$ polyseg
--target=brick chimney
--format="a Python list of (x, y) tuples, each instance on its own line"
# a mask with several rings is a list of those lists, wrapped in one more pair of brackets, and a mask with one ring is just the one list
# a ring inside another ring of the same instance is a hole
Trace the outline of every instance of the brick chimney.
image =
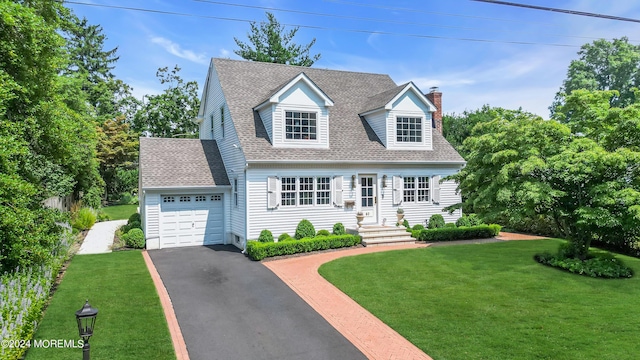
[(440, 92), (438, 87), (431, 87), (429, 93), (425, 94), (428, 100), (431, 101), (436, 108), (436, 111), (432, 115), (432, 126), (438, 130), (442, 135), (442, 93)]

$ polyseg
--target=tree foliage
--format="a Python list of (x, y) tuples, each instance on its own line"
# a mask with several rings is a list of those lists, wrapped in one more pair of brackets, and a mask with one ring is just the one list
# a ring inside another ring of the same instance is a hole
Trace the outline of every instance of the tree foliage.
[(554, 115), (558, 107), (565, 105), (565, 99), (572, 91), (581, 89), (588, 90), (615, 90), (619, 92), (609, 98), (610, 106), (617, 107), (625, 107), (635, 102), (637, 98), (633, 88), (640, 87), (640, 46), (630, 44), (628, 38), (623, 37), (609, 41), (602, 39), (583, 45), (578, 53), (580, 59), (572, 61), (567, 72), (567, 76), (550, 109)]
[(571, 120), (565, 125), (553, 120), (530, 119), (522, 118), (511, 121), (497, 120), (477, 125), (463, 145), (469, 152), (466, 168), (452, 177), (459, 182), (459, 187), (473, 207), (485, 220), (512, 224), (533, 219), (550, 219), (561, 233), (575, 245), (577, 257), (585, 257), (590, 244), (593, 239), (613, 244), (623, 244), (637, 241), (640, 234), (640, 153), (629, 144), (637, 144), (639, 134), (629, 135), (626, 131), (637, 126), (638, 103), (624, 108), (610, 108), (609, 96), (616, 96), (611, 92), (576, 91), (567, 97), (566, 105), (560, 110), (571, 112)]
[(185, 82), (179, 75), (180, 68), (176, 65), (171, 71), (166, 67), (158, 69), (156, 75), (161, 83), (169, 86), (162, 94), (147, 96), (147, 100), (136, 114), (133, 120), (133, 128), (136, 132), (145, 134), (154, 137), (189, 137), (196, 138), (198, 134), (198, 125), (193, 121), (197, 116), (200, 104), (198, 97), (198, 86), (196, 81)]
[(247, 34), (249, 43), (245, 43), (234, 37), (234, 40), (239, 48), (233, 52), (245, 59), (253, 61), (277, 63), (310, 67), (315, 62), (320, 59), (321, 54), (310, 55), (310, 50), (316, 41), (315, 37), (311, 42), (306, 45), (299, 45), (292, 42), (299, 28), (297, 27), (285, 33), (285, 26), (280, 24), (272, 13), (266, 11), (267, 22), (262, 22), (258, 25), (254, 22), (250, 23), (251, 31)]
[(106, 184), (106, 189), (107, 199), (110, 199), (109, 195), (115, 196), (125, 191), (131, 191), (130, 186), (125, 189), (119, 184), (122, 176), (118, 176), (120, 173), (137, 168), (137, 160), (139, 144), (138, 137), (130, 130), (130, 126), (122, 116), (112, 120), (106, 120), (98, 130), (98, 160), (100, 164), (100, 173)]

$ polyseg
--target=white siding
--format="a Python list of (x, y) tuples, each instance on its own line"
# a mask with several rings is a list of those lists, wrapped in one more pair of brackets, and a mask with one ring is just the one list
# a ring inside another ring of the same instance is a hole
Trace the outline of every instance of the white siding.
[(272, 115), (275, 107), (276, 106), (272, 105), (271, 106), (267, 106), (261, 109), (259, 112), (260, 117), (263, 123), (270, 140), (271, 141), (273, 141), (273, 131), (272, 120), (273, 122)]
[[(210, 68), (210, 77), (207, 101), (204, 108), (205, 122), (209, 121), (210, 114), (214, 115), (214, 137), (217, 141), (218, 146), (226, 169), (229, 180), (233, 185), (233, 178), (238, 178), (238, 207), (233, 203), (232, 194), (229, 194), (231, 201), (225, 201), (225, 209), (230, 216), (225, 216), (225, 228), (228, 229), (227, 240), (228, 244), (233, 238), (233, 234), (240, 236), (241, 240), (244, 239), (246, 230), (245, 213), (245, 194), (244, 171), (246, 160), (242, 151), (235, 127), (230, 114), (219, 80), (215, 67)], [(224, 106), (225, 116), (225, 132), (223, 138), (220, 120), (220, 108)], [(211, 138), (206, 136), (210, 134), (210, 127), (204, 126), (205, 131), (200, 134), (201, 139)]]
[[(329, 148), (329, 112), (328, 108), (324, 106), (324, 100), (319, 97), (306, 83), (300, 81), (283, 94), (280, 98), (280, 102), (272, 107), (273, 111), (272, 123), (273, 125), (271, 138), (274, 147), (316, 148)], [(285, 111), (300, 111), (317, 112), (317, 141), (303, 140), (294, 141), (285, 139), (284, 131), (285, 129), (284, 121)]]
[[(285, 232), (292, 236), (299, 221), (304, 218), (310, 220), (317, 231), (321, 229), (332, 230), (333, 224), (340, 221), (347, 227), (355, 228), (356, 224), (356, 213), (360, 207), (359, 184), (352, 190), (352, 175), (365, 174), (373, 174), (377, 175), (378, 196), (377, 221), (380, 225), (386, 217), (386, 225), (395, 224), (397, 207), (392, 204), (392, 175), (417, 176), (449, 175), (456, 172), (457, 168), (452, 167), (430, 168), (426, 167), (411, 169), (393, 170), (377, 167), (352, 169), (346, 168), (314, 168), (310, 166), (298, 168), (248, 168), (247, 173), (247, 181), (249, 201), (248, 206), (248, 239), (256, 239), (262, 229), (270, 229), (276, 237)], [(328, 176), (332, 178), (336, 176), (343, 176), (343, 201), (355, 200), (356, 206), (352, 208), (329, 205), (303, 206), (294, 207), (280, 206), (275, 209), (269, 209), (267, 205), (268, 196), (267, 187), (267, 179), (270, 175), (280, 178), (290, 176)], [(441, 199), (440, 204), (426, 203), (402, 204), (406, 217), (411, 225), (422, 223), (432, 215), (437, 213), (442, 214), (447, 222), (454, 222), (459, 216), (459, 212), (449, 215), (441, 210), (445, 207), (460, 202), (460, 195), (455, 193), (456, 184), (451, 182), (441, 184)], [(383, 175), (387, 175), (387, 188), (382, 188)]]
[[(388, 149), (417, 150), (432, 150), (432, 135), (431, 114), (427, 106), (422, 103), (412, 91), (408, 91), (398, 99), (393, 105), (392, 110), (388, 111), (387, 116), (387, 133), (386, 145)], [(422, 117), (422, 121), (423, 139), (422, 143), (414, 143), (396, 142), (396, 120), (398, 116), (415, 117)]]
[(160, 202), (160, 195), (156, 193), (152, 193), (146, 192), (144, 198), (143, 202), (144, 210), (144, 227), (145, 235), (147, 239), (155, 238), (159, 238), (159, 224)]
[(382, 142), (386, 148), (388, 142), (387, 135), (387, 113), (384, 109), (377, 112), (373, 113), (369, 115), (365, 116), (365, 118), (371, 127), (377, 135)]

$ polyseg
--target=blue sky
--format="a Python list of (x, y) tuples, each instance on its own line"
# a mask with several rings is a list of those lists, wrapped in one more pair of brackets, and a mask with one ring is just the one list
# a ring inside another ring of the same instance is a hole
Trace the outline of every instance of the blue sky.
[[(179, 65), (184, 80), (199, 82), (201, 92), (211, 57), (241, 59), (232, 52), (237, 48), (233, 37), (246, 41), (250, 21), (263, 21), (268, 7), (282, 24), (301, 25), (294, 42), (305, 44), (316, 38), (312, 53), (321, 53), (322, 57), (313, 67), (389, 74), (398, 84), (413, 80), (425, 93), (432, 86), (438, 86), (443, 93), (443, 112), (448, 113), (474, 110), (486, 104), (508, 108), (521, 108), (547, 118), (548, 109), (565, 76), (570, 61), (577, 58), (580, 45), (601, 38), (610, 39), (627, 36), (634, 45), (640, 43), (640, 23), (616, 21), (463, 0), (384, 1), (380, 0), (244, 0), (240, 1), (156, 0), (121, 1), (113, 0), (76, 0), (88, 4), (127, 7), (190, 15), (184, 16), (74, 4), (65, 4), (81, 17), (86, 17), (91, 24), (100, 24), (107, 38), (106, 49), (118, 47), (119, 60), (114, 71), (115, 75), (132, 86), (137, 97), (161, 92), (163, 88), (154, 76), (159, 67)], [(592, 0), (558, 1), (544, 0), (511, 0), (516, 2), (640, 19), (640, 2), (628, 0), (604, 1)], [(245, 20), (237, 21), (217, 19), (212, 17)], [(460, 39), (473, 39), (489, 41), (469, 41)]]

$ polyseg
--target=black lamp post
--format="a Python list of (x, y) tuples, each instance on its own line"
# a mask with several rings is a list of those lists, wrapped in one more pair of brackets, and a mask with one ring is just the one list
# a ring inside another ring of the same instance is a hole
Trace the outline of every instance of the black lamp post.
[(96, 318), (98, 313), (98, 309), (92, 308), (87, 299), (86, 302), (82, 308), (75, 313), (78, 326), (79, 335), (83, 339), (84, 343), (83, 348), (83, 360), (89, 360), (90, 356), (89, 351), (90, 351), (89, 340), (93, 334)]

